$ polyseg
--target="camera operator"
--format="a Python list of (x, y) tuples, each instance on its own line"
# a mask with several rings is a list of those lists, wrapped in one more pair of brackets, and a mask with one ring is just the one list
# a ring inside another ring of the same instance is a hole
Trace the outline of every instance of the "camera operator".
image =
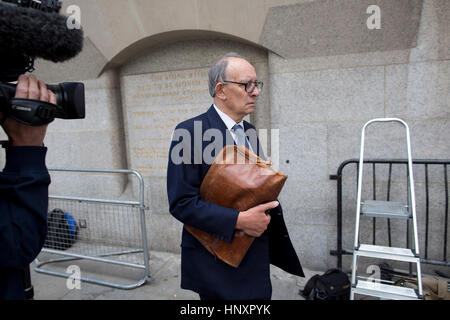
[[(50, 85), (38, 80), (33, 76), (21, 75), (35, 70), (34, 63), (36, 58), (59, 63), (73, 58), (81, 52), (83, 45), (83, 28), (68, 28), (66, 15), (60, 13), (63, 4), (58, 0), (0, 0), (0, 124), (6, 133), (9, 140), (5, 147), (6, 151), (6, 162), (4, 170), (0, 174), (0, 299), (30, 299), (33, 295), (29, 270), (29, 265), (39, 253), (44, 244), (47, 232), (48, 189), (50, 177), (45, 164), (46, 149), (43, 144), (48, 124), (57, 119), (85, 119), (85, 102), (84, 83), (68, 82)], [(9, 83), (18, 80), (17, 85)]]
[[(39, 253), (44, 243), (47, 231), (48, 189), (50, 178), (45, 163), (47, 148), (42, 145), (48, 125), (36, 126), (25, 125), (5, 115), (0, 112), (0, 122), (9, 139), (5, 147), (6, 151), (6, 163), (4, 169), (0, 174), (0, 300), (20, 300), (25, 299), (23, 279), (24, 270), (28, 270), (30, 264)], [(45, 84), (34, 77), (22, 75), (18, 80), (15, 98), (32, 99), (56, 104), (56, 96), (52, 91), (48, 90)]]

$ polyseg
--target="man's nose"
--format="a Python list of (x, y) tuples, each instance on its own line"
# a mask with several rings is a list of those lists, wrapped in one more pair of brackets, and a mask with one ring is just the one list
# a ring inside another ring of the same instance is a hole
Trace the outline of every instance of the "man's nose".
[(251, 92), (251, 96), (257, 96), (255, 97), (259, 96), (260, 92), (258, 88), (258, 87), (255, 86), (254, 90)]

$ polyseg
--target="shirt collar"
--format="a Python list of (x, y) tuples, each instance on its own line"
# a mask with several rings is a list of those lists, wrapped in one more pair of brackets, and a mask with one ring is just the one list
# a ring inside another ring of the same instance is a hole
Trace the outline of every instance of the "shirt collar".
[(230, 117), (222, 111), (214, 104), (213, 105), (214, 107), (217, 112), (229, 131), (233, 131), (232, 128), (237, 124), (239, 125), (245, 130), (243, 122), (243, 120), (242, 120), (238, 123), (237, 123)]

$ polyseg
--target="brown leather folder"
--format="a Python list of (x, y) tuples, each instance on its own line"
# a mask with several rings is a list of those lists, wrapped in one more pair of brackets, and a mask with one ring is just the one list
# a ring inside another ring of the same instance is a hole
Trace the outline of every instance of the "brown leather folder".
[[(243, 146), (238, 147), (229, 145), (223, 148), (214, 161), (206, 175), (200, 188), (200, 195), (206, 200), (222, 206), (242, 211), (247, 210), (258, 205), (276, 200), (284, 185), (287, 176), (271, 168), (270, 163), (263, 160)], [(254, 238), (239, 230), (235, 230), (232, 242), (226, 242), (217, 238), (206, 232), (187, 225), (183, 226), (212, 254), (226, 263), (234, 267), (238, 267), (244, 257)]]

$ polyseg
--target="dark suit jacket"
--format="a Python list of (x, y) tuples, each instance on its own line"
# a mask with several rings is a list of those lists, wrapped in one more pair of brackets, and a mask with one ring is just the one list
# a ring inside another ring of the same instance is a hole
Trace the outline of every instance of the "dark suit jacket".
[[(271, 211), (271, 221), (268, 228), (261, 237), (256, 238), (238, 268), (231, 267), (215, 257), (210, 253), (188, 232), (184, 228), (182, 236), (181, 287), (197, 292), (201, 295), (222, 299), (270, 299), (272, 290), (270, 280), (270, 262), (288, 272), (303, 277), (303, 271), (298, 258), (291, 242), (284, 222), (282, 208), (279, 206)], [(181, 222), (208, 232), (220, 239), (231, 242), (233, 237), (234, 229), (239, 211), (217, 205), (202, 199), (199, 193), (200, 186), (211, 164), (199, 160), (204, 153), (210, 153), (211, 159), (215, 158), (214, 148), (206, 148), (213, 143), (223, 146), (227, 144), (233, 144), (234, 140), (216, 111), (213, 106), (205, 113), (181, 123), (176, 127), (169, 153), (169, 159), (167, 177), (167, 189), (171, 214)], [(255, 136), (248, 136), (254, 152), (258, 154), (262, 152), (254, 130)], [(215, 136), (210, 129), (217, 129), (216, 133), (220, 132), (222, 139), (216, 136), (210, 141), (203, 141), (203, 136)], [(255, 129), (252, 125), (244, 121), (244, 130)], [(175, 158), (184, 158), (183, 163)], [(218, 147), (215, 151), (219, 152), (222, 148)]]

